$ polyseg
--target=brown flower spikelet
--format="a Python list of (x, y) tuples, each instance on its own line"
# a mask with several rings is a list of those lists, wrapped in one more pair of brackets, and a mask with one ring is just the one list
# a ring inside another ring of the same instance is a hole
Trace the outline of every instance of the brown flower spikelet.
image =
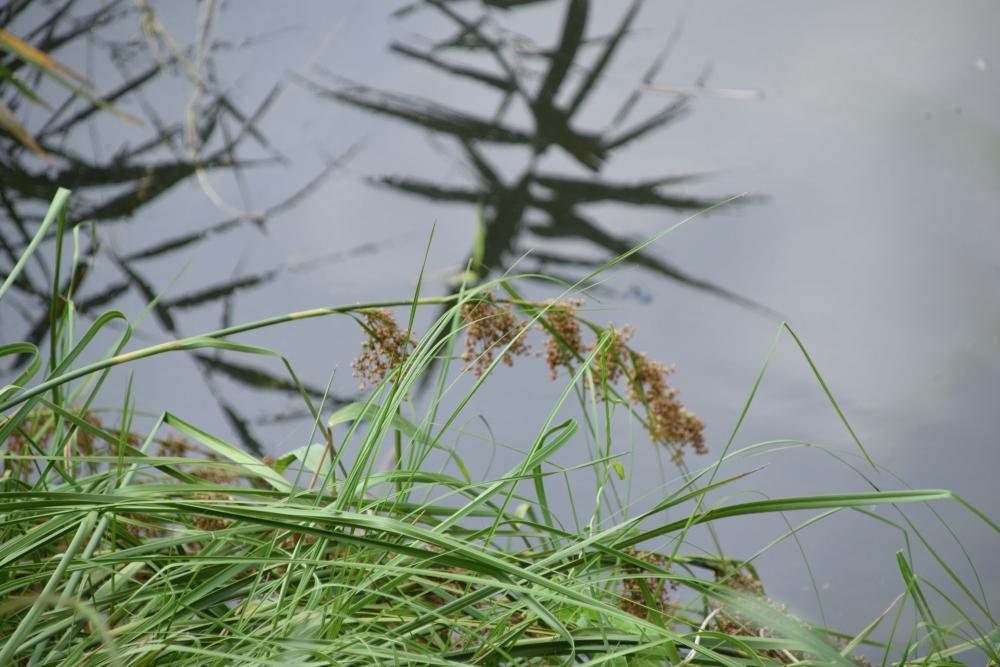
[[(626, 345), (634, 334), (634, 327), (627, 325), (617, 329), (611, 329), (610, 324), (608, 329), (613, 331), (611, 342), (600, 352), (594, 358), (592, 375), (595, 385), (602, 386), (606, 379), (608, 387), (615, 384), (624, 372), (623, 366), (625, 362), (632, 354)], [(596, 347), (598, 342), (596, 339), (589, 351)], [(607, 396), (602, 393), (602, 398), (607, 398)]]
[[(707, 453), (703, 433), (704, 423), (685, 407), (678, 398), (679, 391), (668, 383), (667, 378), (676, 368), (666, 367), (657, 361), (647, 359), (644, 354), (634, 353), (632, 357), (634, 371), (630, 378), (630, 399), (646, 406), (649, 431), (653, 441), (666, 441), (678, 446), (689, 444), (697, 454)], [(682, 453), (679, 448), (674, 454), (675, 459), (679, 459)]]
[(493, 362), (495, 353), (510, 345), (503, 354), (502, 361), (506, 366), (513, 366), (513, 357), (527, 354), (528, 346), (525, 341), (526, 326), (518, 320), (509, 304), (500, 304), (495, 301), (491, 293), (486, 292), (481, 299), (466, 301), (461, 308), (461, 316), (466, 325), (465, 351), (462, 356), (463, 361), (474, 369), (476, 377), (480, 377)]
[(402, 364), (409, 355), (409, 349), (417, 344), (413, 339), (408, 337), (405, 331), (401, 330), (391, 312), (387, 308), (365, 310), (361, 313), (369, 335), (362, 344), (362, 352), (351, 364), (355, 376), (364, 379), (359, 388), (364, 391), (367, 384), (378, 384), (388, 373)]
[(193, 453), (198, 453), (200, 450), (197, 444), (183, 437), (177, 436), (167, 436), (159, 441), (158, 455), (164, 457), (186, 457)]
[[(634, 327), (627, 325), (613, 330), (612, 341), (595, 356), (590, 376), (594, 383), (602, 387), (601, 396), (606, 399), (604, 387), (610, 387), (624, 377), (629, 387), (628, 398), (632, 403), (646, 407), (649, 434), (654, 442), (667, 442), (676, 446), (672, 456), (678, 463), (683, 454), (681, 446), (688, 445), (698, 454), (706, 453), (703, 422), (683, 405), (678, 397), (679, 392), (669, 384), (667, 377), (675, 370), (632, 350), (627, 346), (634, 333)], [(573, 299), (553, 306), (544, 317), (549, 327), (545, 356), (552, 378), (556, 379), (559, 366), (570, 368), (577, 356), (594, 350), (597, 340), (587, 349), (582, 342), (582, 332), (577, 313), (583, 300)]]
[(570, 368), (578, 354), (583, 354), (586, 350), (582, 341), (582, 332), (580, 324), (577, 318), (577, 312), (583, 301), (579, 299), (569, 299), (559, 304), (551, 304), (550, 310), (544, 315), (544, 319), (551, 329), (545, 329), (548, 336), (546, 340), (545, 353), (546, 362), (553, 380), (557, 378), (557, 370), (560, 366)]

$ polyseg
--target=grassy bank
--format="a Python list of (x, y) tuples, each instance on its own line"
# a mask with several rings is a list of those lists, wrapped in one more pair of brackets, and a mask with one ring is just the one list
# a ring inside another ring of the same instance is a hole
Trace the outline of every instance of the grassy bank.
[[(543, 304), (523, 298), (511, 276), (443, 297), (426, 297), (420, 287), (401, 301), (318, 308), (145, 347), (130, 347), (131, 327), (123, 314), (111, 311), (91, 322), (75, 320), (71, 295), (53, 289), (48, 349), (20, 342), (0, 345), (0, 359), (29, 354), (32, 362), (0, 389), (1, 492), (0, 505), (0, 665), (335, 664), (559, 664), (664, 665), (860, 664), (862, 654), (874, 664), (946, 664), (968, 654), (998, 661), (996, 625), (980, 582), (962, 580), (942, 558), (939, 570), (953, 597), (915, 568), (909, 550), (879, 555), (898, 563), (900, 596), (861, 629), (845, 632), (803, 623), (769, 600), (751, 560), (690, 548), (688, 534), (720, 521), (784, 512), (802, 528), (842, 510), (864, 512), (901, 530), (934, 557), (938, 552), (905, 517), (908, 503), (945, 502), (962, 505), (986, 532), (1000, 533), (997, 525), (949, 491), (864, 488), (839, 494), (720, 504), (712, 495), (745, 476), (722, 477), (721, 464), (738, 456), (734, 436), (708, 453), (700, 422), (670, 383), (669, 367), (629, 347), (630, 329), (606, 327), (582, 317), (576, 286), (556, 283), (563, 296)], [(108, 374), (144, 358), (202, 349), (275, 357), (283, 363), (291, 383), (303, 387), (292, 365), (279, 352), (238, 342), (240, 333), (323, 316), (355, 318), (365, 341), (352, 367), (366, 385), (362, 400), (336, 410), (300, 391), (313, 422), (311, 438), (278, 459), (255, 458), (176, 414), (161, 413), (143, 429), (131, 394), (113, 397), (103, 390)], [(475, 394), (498, 370), (544, 381), (518, 364), (529, 337), (563, 390), (515, 466), (488, 479), (451, 446)], [(613, 491), (629, 483), (614, 443), (617, 422), (638, 423), (678, 466), (678, 477), (649, 509), (626, 516)], [(584, 528), (568, 530), (556, 511), (553, 457), (589, 436), (598, 456), (579, 456), (578, 467), (592, 472), (597, 493), (572, 499)], [(62, 234), (67, 191), (60, 191), (35, 239)], [(53, 286), (75, 270), (72, 239), (58, 245)], [(443, 313), (424, 331), (415, 331), (416, 313), (426, 307)], [(0, 288), (0, 300), (37, 247), (32, 243)], [(112, 330), (117, 342), (99, 354), (92, 347)], [(938, 622), (935, 610), (944, 607), (960, 622)], [(816, 370), (835, 412), (854, 433)], [(429, 464), (445, 457), (454, 475)], [(421, 418), (408, 419), (418, 395)]]

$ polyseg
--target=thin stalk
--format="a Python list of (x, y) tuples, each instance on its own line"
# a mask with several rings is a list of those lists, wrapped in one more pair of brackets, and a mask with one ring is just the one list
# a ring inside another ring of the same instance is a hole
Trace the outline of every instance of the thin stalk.
[[(55, 387), (101, 370), (170, 352), (191, 350), (212, 346), (214, 342), (233, 335), (289, 322), (325, 316), (343, 314), (363, 310), (413, 304), (412, 300), (393, 300), (346, 306), (318, 308), (290, 313), (157, 344), (95, 362), (52, 378), (0, 404), (0, 412), (5, 411)], [(455, 296), (421, 298), (418, 305), (440, 305), (449, 303), (455, 300)]]

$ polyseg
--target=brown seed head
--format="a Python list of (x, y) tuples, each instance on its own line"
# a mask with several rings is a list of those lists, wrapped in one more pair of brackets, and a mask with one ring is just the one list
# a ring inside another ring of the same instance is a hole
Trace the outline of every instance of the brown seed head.
[(548, 325), (545, 329), (547, 336), (545, 351), (546, 362), (549, 368), (552, 379), (557, 379), (557, 369), (561, 366), (567, 368), (571, 368), (578, 355), (585, 353), (586, 349), (583, 344), (581, 327), (577, 317), (577, 311), (584, 302), (580, 299), (569, 299), (559, 304), (553, 304), (543, 317)]
[(528, 348), (525, 338), (527, 328), (515, 315), (510, 305), (497, 303), (490, 292), (486, 292), (481, 298), (465, 302), (461, 308), (461, 316), (466, 325), (465, 349), (462, 358), (474, 371), (479, 378), (493, 362), (496, 353), (503, 352), (502, 361), (506, 366), (512, 366), (514, 357), (527, 354)]
[(400, 329), (392, 314), (387, 308), (365, 310), (361, 314), (365, 321), (365, 327), (368, 332), (368, 337), (362, 344), (362, 352), (351, 364), (355, 376), (364, 379), (359, 389), (363, 391), (366, 387), (366, 383), (377, 384), (394, 369), (399, 367), (408, 357), (410, 348), (415, 346), (416, 342)]
[[(610, 343), (600, 352), (595, 356), (593, 366), (593, 375), (595, 384), (600, 385), (606, 380), (608, 386), (615, 384), (623, 374), (624, 369), (632, 354), (627, 345), (634, 333), (634, 328), (630, 325), (625, 325), (621, 328), (612, 330), (612, 337)], [(597, 345), (597, 339), (590, 349)]]
[(674, 454), (678, 461), (681, 455), (680, 447), (687, 444), (699, 455), (707, 452), (703, 433), (704, 423), (685, 407), (678, 398), (679, 391), (670, 385), (667, 378), (676, 368), (665, 367), (660, 362), (648, 359), (642, 354), (633, 354), (633, 373), (630, 378), (630, 398), (646, 407), (649, 431), (652, 439), (659, 442), (668, 442), (678, 447)]

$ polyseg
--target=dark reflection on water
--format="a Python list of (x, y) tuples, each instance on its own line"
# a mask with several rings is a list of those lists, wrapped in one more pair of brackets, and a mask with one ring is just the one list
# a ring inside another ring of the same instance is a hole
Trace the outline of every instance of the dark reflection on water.
[[(272, 283), (282, 272), (303, 267), (288, 266), (221, 281), (189, 293), (163, 297), (165, 286), (144, 277), (142, 263), (165, 258), (179, 263), (187, 250), (212, 237), (224, 235), (250, 223), (264, 229), (270, 218), (294, 207), (350, 156), (353, 150), (328, 165), (296, 190), (258, 211), (243, 210), (219, 200), (211, 185), (203, 181), (206, 195), (233, 216), (185, 234), (152, 230), (146, 244), (121, 256), (102, 246), (101, 224), (124, 219), (142, 220), (145, 207), (170, 194), (181, 184), (211, 172), (226, 171), (241, 184), (246, 169), (287, 162), (256, 124), (280, 96), (283, 82), (276, 83), (254, 108), (245, 109), (227, 93), (228, 83), (212, 76), (212, 53), (235, 47), (218, 41), (202, 41), (194, 52), (178, 49), (149, 6), (116, 0), (94, 11), (88, 3), (71, 0), (56, 7), (25, 1), (11, 3), (0, 12), (0, 25), (20, 32), (37, 48), (53, 53), (87, 40), (97, 41), (95, 50), (118, 71), (125, 82), (100, 96), (111, 105), (138, 98), (146, 115), (147, 132), (135, 143), (123, 142), (106, 157), (93, 136), (90, 153), (76, 150), (74, 140), (101, 109), (98, 104), (68, 93), (32, 134), (48, 156), (46, 163), (6, 135), (0, 157), (0, 248), (11, 266), (28, 243), (57, 186), (73, 189), (67, 228), (85, 228), (79, 261), (58, 292), (73, 299), (77, 314), (87, 318), (116, 307), (129, 292), (152, 304), (152, 314), (165, 331), (175, 337), (183, 336), (176, 318), (181, 311), (215, 304), (222, 327), (230, 324), (231, 304), (237, 294)], [(247, 420), (215, 386), (213, 379), (217, 374), (252, 389), (298, 395), (293, 382), (259, 367), (224, 360), (219, 353), (193, 355), (221, 412), (249, 450), (262, 455), (265, 450)], [(23, 326), (4, 330), (10, 338), (39, 344), (48, 336), (50, 291), (45, 282), (52, 274), (51, 251), (36, 253), (33, 264), (15, 282), (11, 308), (21, 316)], [(146, 96), (179, 76), (187, 77), (197, 92), (182, 120), (165, 119)], [(112, 25), (143, 25), (148, 40), (113, 41), (94, 38), (94, 31)], [(118, 270), (118, 277), (91, 279), (99, 254), (105, 255)], [(0, 91), (15, 110), (26, 100), (4, 79)], [(7, 53), (1, 63), (16, 74), (24, 64)], [(24, 78), (29, 85), (45, 89), (39, 75), (33, 73)], [(264, 157), (244, 158), (246, 144), (252, 144)], [(23, 355), (3, 372), (18, 371), (29, 359)], [(306, 385), (306, 390), (312, 397), (323, 397), (323, 389)], [(136, 74), (132, 71), (137, 60), (153, 60)], [(234, 48), (253, 49), (250, 38)], [(345, 400), (334, 396), (331, 403), (340, 405)]]
[[(255, 50), (253, 38), (234, 44), (209, 38), (206, 26), (194, 48), (178, 48), (151, 5), (115, 1), (92, 12), (86, 2), (69, 1), (54, 11), (40, 11), (38, 3), (14, 2), (3, 11), (2, 23), (27, 36), (40, 50), (55, 51), (92, 38), (96, 29), (133, 22), (143, 27), (145, 39), (93, 39), (90, 48), (119, 72), (124, 82), (101, 95), (109, 103), (139, 100), (148, 128), (138, 141), (123, 141), (107, 156), (93, 136), (89, 153), (76, 146), (100, 107), (68, 95), (33, 133), (52, 161), (48, 165), (7, 137), (0, 163), (0, 202), (3, 206), (0, 247), (11, 265), (23, 249), (57, 185), (74, 189), (69, 224), (89, 229), (76, 270), (60, 288), (62, 295), (73, 295), (78, 313), (85, 318), (115, 307), (128, 295), (139, 296), (167, 335), (181, 337), (180, 313), (213, 305), (221, 326), (229, 325), (234, 298), (277, 280), (284, 272), (306, 269), (307, 261), (221, 280), (187, 293), (163, 295), (166, 287), (147, 276), (143, 264), (156, 260), (182, 261), (186, 254), (206, 240), (227, 235), (250, 224), (265, 229), (270, 218), (295, 207), (353, 155), (353, 147), (291, 193), (259, 210), (221, 200), (204, 174), (227, 171), (245, 196), (247, 170), (286, 163), (286, 159), (257, 123), (281, 96), (287, 81), (279, 79), (252, 108), (244, 108), (227, 92), (229, 83), (214, 75), (213, 54), (238, 49)], [(601, 131), (578, 129), (577, 115), (591, 97), (598, 95), (605, 70), (633, 29), (642, 0), (628, 4), (610, 35), (589, 36), (590, 0), (482, 3), (479, 16), (468, 17), (475, 4), (428, 1), (405, 6), (394, 15), (402, 20), (419, 11), (440, 13), (453, 29), (426, 48), (395, 41), (387, 46), (397, 56), (434, 68), (470, 86), (484, 86), (498, 93), (494, 113), (486, 118), (429, 99), (340, 82), (334, 88), (310, 79), (297, 79), (320, 97), (409, 123), (458, 143), (477, 185), (459, 188), (417, 177), (381, 176), (369, 179), (371, 184), (428, 200), (477, 207), (483, 224), (481, 249), (465, 261), (475, 279), (496, 275), (524, 255), (518, 270), (556, 275), (569, 270), (593, 269), (641, 241), (609, 229), (585, 209), (602, 203), (694, 213), (717, 203), (719, 199), (687, 196), (677, 189), (700, 178), (697, 174), (655, 176), (633, 182), (617, 182), (600, 175), (605, 164), (619, 150), (673, 124), (690, 112), (690, 97), (680, 96), (645, 117), (632, 121), (644, 85), (654, 81), (678, 35), (672, 34), (642, 75), (641, 85), (626, 97)], [(194, 179), (209, 200), (231, 217), (182, 233), (152, 229), (145, 243), (120, 255), (102, 246), (101, 223), (127, 218), (143, 225), (143, 209)], [(250, 423), (213, 383), (217, 376), (256, 390), (296, 395), (294, 383), (250, 362), (223, 359), (220, 353), (192, 355), (220, 410), (246, 448), (260, 454), (265, 449)], [(48, 335), (47, 253), (40, 253), (33, 269), (22, 274), (13, 305), (25, 322), (13, 336), (37, 344)], [(547, 4), (566, 6), (550, 50), (532, 46), (528, 37), (506, 27), (488, 10)], [(644, 251), (626, 260), (661, 277), (760, 310), (753, 301)], [(151, 101), (179, 79), (196, 91), (180, 120), (164, 118)], [(515, 176), (505, 176), (492, 162), (490, 148), (506, 143), (523, 150)], [(540, 166), (540, 158), (556, 149), (593, 174), (587, 178)], [(100, 253), (109, 257), (118, 274), (94, 279), (92, 268)], [(603, 250), (603, 257), (562, 250), (579, 240)], [(509, 118), (518, 104), (529, 113), (528, 128)], [(220, 18), (203, 9), (202, 27)], [(4, 64), (16, 72), (20, 63), (7, 56)], [(306, 386), (311, 396), (322, 397), (322, 387)], [(28, 360), (21, 357), (8, 371), (18, 370)], [(0, 90), (16, 103), (17, 91)], [(356, 252), (371, 252), (369, 243)], [(335, 406), (347, 399), (333, 396)]]
[[(398, 13), (405, 16), (420, 7), (440, 13), (452, 24), (452, 31), (422, 48), (395, 41), (388, 46), (394, 54), (497, 92), (493, 115), (485, 117), (423, 97), (396, 93), (343, 81), (331, 88), (313, 80), (304, 83), (319, 96), (411, 124), (458, 142), (477, 183), (472, 187), (458, 187), (417, 177), (381, 176), (370, 180), (376, 185), (435, 202), (479, 206), (484, 225), (482, 253), (466, 260), (474, 276), (484, 277), (507, 269), (516, 258), (525, 256), (521, 270), (557, 275), (567, 267), (593, 269), (641, 242), (608, 229), (583, 209), (592, 204), (615, 204), (687, 212), (701, 211), (718, 203), (718, 199), (686, 196), (675, 189), (698, 179), (696, 174), (657, 176), (635, 182), (616, 182), (601, 176), (602, 168), (614, 153), (676, 122), (690, 111), (690, 98), (682, 95), (646, 117), (630, 122), (643, 86), (651, 83), (667, 59), (675, 34), (645, 71), (639, 87), (626, 97), (601, 131), (581, 130), (576, 118), (590, 97), (600, 94), (600, 83), (623, 40), (629, 36), (643, 2), (635, 0), (623, 11), (612, 34), (588, 39), (589, 0), (550, 3), (565, 7), (562, 23), (551, 40), (555, 49), (523, 48), (531, 39), (509, 28), (488, 12), (472, 17), (439, 0), (427, 0)], [(663, 277), (748, 306), (760, 308), (754, 301), (688, 273), (680, 267), (640, 251), (625, 260)], [(594, 175), (586, 179), (544, 169), (538, 162), (549, 150), (560, 150)], [(524, 151), (514, 175), (505, 177), (490, 159), (489, 148), (500, 144), (521, 147)], [(604, 250), (603, 258), (563, 252), (571, 241), (582, 241)], [(531, 125), (526, 129), (509, 119), (514, 104), (525, 108)], [(546, 0), (482, 3), (506, 9), (519, 5), (542, 5)], [(485, 65), (470, 66), (461, 59), (471, 53), (482, 56)]]

